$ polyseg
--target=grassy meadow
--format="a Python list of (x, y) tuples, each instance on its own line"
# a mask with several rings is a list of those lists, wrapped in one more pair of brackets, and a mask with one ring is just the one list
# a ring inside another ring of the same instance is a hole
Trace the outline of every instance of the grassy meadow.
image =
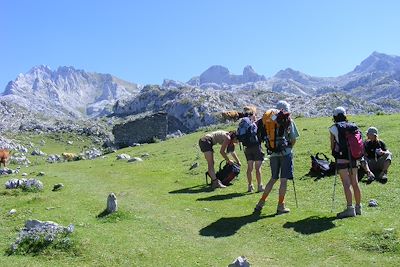
[[(0, 189), (0, 266), (228, 266), (237, 256), (245, 255), (252, 266), (398, 266), (400, 259), (400, 203), (399, 166), (400, 150), (398, 138), (400, 114), (389, 115), (351, 116), (350, 120), (356, 122), (364, 132), (370, 126), (375, 126), (393, 154), (388, 183), (383, 185), (377, 182), (370, 184), (361, 183), (363, 210), (363, 215), (338, 221), (334, 216), (346, 206), (341, 183), (337, 180), (334, 208), (331, 213), (334, 176), (324, 178), (317, 181), (305, 176), (310, 168), (310, 155), (320, 151), (329, 155), (329, 139), (328, 128), (332, 123), (331, 118), (299, 118), (295, 120), (301, 135), (295, 147), (295, 184), (298, 202), (296, 207), (292, 182), (288, 184), (286, 203), (291, 210), (289, 214), (275, 216), (279, 183), (276, 184), (260, 216), (252, 215), (253, 209), (261, 194), (257, 193), (247, 193), (245, 154), (238, 149), (238, 154), (243, 164), (241, 174), (232, 186), (214, 191), (205, 185), (206, 162), (196, 143), (206, 130), (161, 142), (123, 149), (96, 159), (50, 164), (45, 162), (46, 157), (29, 156), (32, 163), (29, 167), (22, 166), (19, 174), (0, 176), (1, 185), (11, 178), (21, 178), (21, 172), (27, 172), (27, 178), (38, 178), (44, 183), (43, 192), (28, 192)], [(71, 237), (75, 244), (71, 249), (61, 250), (46, 249), (37, 254), (7, 256), (6, 251), (15, 240), (19, 232), (28, 218), (56, 222), (65, 226), (75, 224), (75, 230)], [(14, 137), (14, 139), (39, 144), (42, 139), (47, 142), (40, 149), (47, 154), (60, 154), (66, 151), (79, 152), (85, 147), (90, 147), (89, 141), (77, 136), (25, 136)], [(109, 192), (114, 192), (118, 198), (119, 211), (107, 217), (96, 218), (106, 207), (106, 199)], [(136, 158), (148, 153), (144, 161), (130, 163), (115, 158), (122, 152)], [(270, 177), (269, 163), (267, 159), (262, 166), (264, 185)], [(55, 183), (63, 183), (66, 187), (57, 193), (51, 190)], [(372, 208), (367, 205), (369, 199), (377, 199), (379, 206)], [(189, 170), (193, 162), (199, 162), (199, 167)], [(216, 152), (216, 167), (222, 158)], [(8, 215), (10, 209), (17, 209), (16, 215)], [(233, 129), (237, 126), (223, 125), (224, 129)], [(74, 140), (73, 145), (67, 145), (65, 140)], [(46, 175), (37, 177), (38, 173), (43, 171)], [(11, 165), (12, 170), (18, 166)]]

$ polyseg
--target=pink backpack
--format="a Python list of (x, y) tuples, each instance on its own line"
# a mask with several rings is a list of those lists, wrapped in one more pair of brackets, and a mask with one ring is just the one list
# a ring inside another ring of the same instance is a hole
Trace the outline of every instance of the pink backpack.
[(356, 160), (360, 159), (364, 154), (364, 144), (361, 132), (357, 126), (353, 123), (347, 122), (340, 122), (336, 124), (339, 134), (339, 143), (334, 152), (333, 153), (336, 158), (344, 158), (349, 159), (349, 156)]

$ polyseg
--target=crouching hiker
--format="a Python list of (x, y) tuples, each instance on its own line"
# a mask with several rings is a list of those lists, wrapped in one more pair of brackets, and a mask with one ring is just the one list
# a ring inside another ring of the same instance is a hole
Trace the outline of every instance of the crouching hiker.
[(364, 158), (361, 162), (362, 167), (368, 175), (367, 183), (370, 183), (375, 180), (385, 183), (387, 182), (387, 172), (389, 167), (391, 163), (391, 157), (392, 155), (387, 148), (385, 143), (379, 139), (378, 134), (378, 129), (374, 127), (370, 127), (367, 131), (367, 139), (364, 144), (365, 148), (365, 154)]
[[(332, 154), (335, 158), (337, 171), (341, 179), (347, 204), (346, 208), (344, 211), (337, 213), (337, 218), (341, 219), (348, 217), (353, 217), (357, 215), (361, 215), (361, 192), (358, 181), (357, 162), (358, 156), (352, 154), (357, 150), (361, 151), (360, 158), (362, 157), (363, 151), (363, 146), (362, 139), (357, 142), (361, 143), (361, 147), (358, 149), (350, 144), (350, 139), (347, 137), (351, 131), (358, 132), (359, 137), (362, 134), (358, 131), (353, 129), (358, 129), (354, 123), (349, 123), (346, 116), (346, 110), (342, 107), (336, 107), (333, 112), (333, 120), (335, 124), (329, 128), (330, 136), (330, 142)], [(352, 199), (354, 194), (356, 204), (353, 208)]]
[(240, 160), (239, 160), (235, 151), (235, 145), (238, 141), (237, 140), (235, 131), (226, 132), (226, 131), (219, 130), (207, 134), (201, 138), (200, 137), (199, 144), (200, 150), (203, 152), (208, 165), (208, 174), (211, 178), (211, 185), (213, 189), (218, 188), (225, 188), (226, 186), (222, 184), (220, 180), (216, 176), (214, 166), (214, 153), (213, 146), (216, 144), (221, 144), (220, 153), (229, 165), (234, 162), (228, 157), (228, 154), (231, 154), (235, 162), (239, 165), (241, 165)]
[(282, 214), (290, 212), (290, 209), (285, 206), (285, 196), (287, 189), (287, 180), (292, 180), (294, 176), (293, 173), (293, 156), (292, 149), (299, 135), (295, 122), (290, 117), (290, 105), (285, 101), (278, 101), (276, 108), (278, 109), (269, 110), (263, 115), (262, 122), (265, 132), (265, 136), (267, 151), (270, 156), (271, 179), (269, 181), (266, 185), (262, 196), (254, 210), (255, 213), (260, 213), (268, 196), (277, 180), (280, 178), (279, 198), (277, 208), (277, 214)]

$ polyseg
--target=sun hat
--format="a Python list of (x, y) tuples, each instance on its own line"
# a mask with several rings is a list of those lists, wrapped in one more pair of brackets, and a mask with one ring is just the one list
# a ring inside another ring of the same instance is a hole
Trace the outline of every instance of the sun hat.
[(367, 131), (367, 134), (371, 134), (376, 136), (377, 134), (378, 136), (378, 129), (375, 127), (369, 127)]
[(276, 105), (276, 107), (278, 110), (282, 110), (286, 112), (290, 112), (290, 104), (287, 102), (283, 100), (279, 101), (278, 101)]
[(333, 111), (333, 116), (338, 116), (340, 114), (346, 115), (346, 111), (344, 107), (340, 106), (338, 107), (336, 107)]

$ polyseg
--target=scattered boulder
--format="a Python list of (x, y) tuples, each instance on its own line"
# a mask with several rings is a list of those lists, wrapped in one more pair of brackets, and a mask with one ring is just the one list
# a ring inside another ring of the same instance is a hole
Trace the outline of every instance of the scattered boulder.
[(38, 173), (38, 176), (44, 176), (45, 174), (46, 173), (42, 171)]
[(40, 245), (44, 240), (48, 245), (55, 242), (69, 241), (65, 238), (74, 231), (74, 225), (70, 224), (68, 227), (64, 227), (54, 222), (50, 221), (28, 220), (25, 224), (24, 228), (22, 228), (15, 242), (11, 245), (9, 253), (11, 254), (16, 253), (20, 250), (25, 253), (32, 252), (30, 248), (34, 248)]
[(109, 214), (116, 212), (118, 210), (118, 206), (117, 199), (114, 193), (111, 193), (108, 195), (107, 202), (106, 212)]
[(10, 179), (12, 180), (8, 180), (5, 184), (5, 188), (8, 189), (14, 189), (21, 188), (24, 190), (43, 190), (43, 184), (40, 180), (34, 179)]
[(60, 162), (61, 160), (61, 159), (60, 155), (54, 154), (56, 155), (51, 155), (48, 157), (46, 161), (49, 163), (53, 163)]
[(103, 153), (99, 150), (95, 148), (92, 148), (92, 149), (85, 151), (84, 152), (79, 154), (80, 158), (83, 159), (94, 159), (103, 155)]
[(31, 164), (31, 162), (25, 157), (27, 156), (13, 156), (13, 154), (10, 158), (10, 163), (12, 164), (23, 165), (27, 166)]
[(178, 131), (171, 133), (166, 136), (166, 140), (167, 139), (182, 137), (184, 135), (180, 130), (176, 130)]
[(11, 209), (8, 213), (8, 215), (13, 215), (17, 212), (16, 209)]
[(377, 200), (373, 199), (371, 199), (370, 201), (369, 199), (368, 206), (371, 207), (377, 207), (378, 205), (378, 204)]
[(117, 160), (127, 160), (131, 159), (131, 156), (127, 154), (119, 154), (121, 155), (117, 155)]
[(16, 172), (14, 171), (13, 170), (8, 168), (7, 168), (3, 168), (5, 169), (0, 169), (0, 175), (6, 175), (11, 174)]
[(128, 162), (141, 162), (144, 160), (138, 157), (134, 157), (130, 159), (129, 158)]
[(64, 185), (61, 183), (57, 183), (59, 184), (55, 184), (53, 187), (52, 191), (58, 191), (62, 189), (63, 187), (64, 189)]
[(251, 266), (249, 262), (248, 262), (246, 257), (242, 256), (239, 256), (239, 257), (235, 259), (232, 263), (233, 264), (228, 265), (228, 267), (249, 267)]
[(34, 149), (31, 154), (31, 155), (36, 156), (46, 156), (46, 153), (45, 153), (38, 149)]

